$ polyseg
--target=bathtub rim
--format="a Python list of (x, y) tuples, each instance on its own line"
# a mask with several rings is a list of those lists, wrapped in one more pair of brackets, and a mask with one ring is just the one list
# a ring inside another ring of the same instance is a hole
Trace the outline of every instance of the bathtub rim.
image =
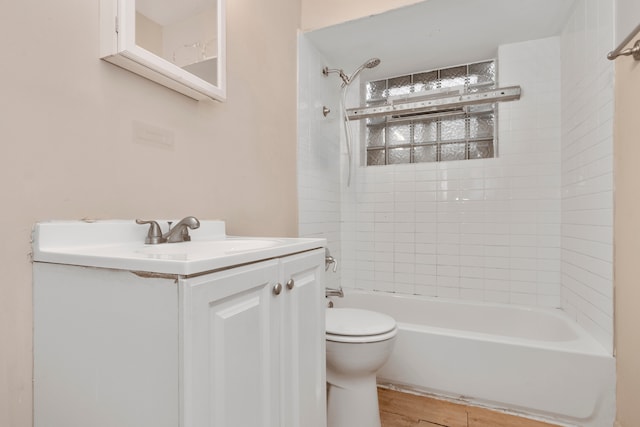
[[(453, 335), (473, 340), (486, 341), (505, 344), (514, 344), (554, 351), (561, 351), (576, 354), (584, 354), (605, 357), (615, 357), (605, 347), (585, 330), (563, 310), (558, 308), (535, 307), (493, 302), (485, 302), (399, 293), (395, 292), (369, 290), (349, 288), (343, 288), (345, 300), (351, 296), (364, 295), (371, 295), (382, 298), (422, 300), (432, 303), (440, 303), (481, 307), (502, 308), (512, 310), (531, 312), (553, 317), (565, 323), (576, 335), (577, 339), (557, 341), (548, 341), (522, 337), (510, 336), (452, 328), (447, 328), (404, 322), (396, 320), (398, 330), (422, 331), (439, 335)], [(336, 307), (345, 307), (344, 299), (336, 297), (329, 297)]]

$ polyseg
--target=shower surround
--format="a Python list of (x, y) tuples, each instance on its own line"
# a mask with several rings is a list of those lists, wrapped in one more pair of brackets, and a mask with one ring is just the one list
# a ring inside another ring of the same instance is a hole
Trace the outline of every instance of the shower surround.
[[(300, 36), (299, 215), (301, 236), (327, 236), (332, 253), (339, 255), (341, 277), (331, 278), (346, 287), (475, 301), (562, 308), (596, 338), (608, 352), (612, 352), (612, 102), (613, 96), (612, 67), (600, 53), (613, 45), (612, 2), (601, 0), (578, 1), (560, 36), (499, 46), (497, 53), (499, 86), (521, 85), (522, 99), (498, 104), (498, 157), (491, 159), (356, 168), (350, 188), (340, 183), (347, 174), (338, 166), (346, 157), (339, 121), (339, 89), (335, 81), (326, 82), (320, 72), (326, 60), (304, 36)], [(354, 84), (348, 106), (360, 104)], [(360, 122), (351, 122), (357, 147)], [(326, 119), (321, 116), (322, 104), (334, 110)], [(384, 63), (384, 51), (378, 53)]]
[(353, 186), (343, 191), (342, 248), (344, 261), (343, 286), (365, 289), (481, 301), (558, 307), (560, 303), (560, 97), (559, 43), (557, 37), (499, 47), (497, 60), (499, 86), (522, 86), (522, 98), (517, 101), (500, 103), (498, 111), (498, 158), (358, 168)]

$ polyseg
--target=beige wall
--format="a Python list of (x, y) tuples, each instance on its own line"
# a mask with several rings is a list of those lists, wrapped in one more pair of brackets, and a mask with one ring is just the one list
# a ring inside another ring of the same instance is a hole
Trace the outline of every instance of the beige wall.
[[(296, 173), (296, 39), (300, 13), (298, 0), (228, 0), (228, 103), (200, 103), (98, 59), (99, 0), (82, 1), (64, 0), (55, 2), (9, 2), (4, 4), (0, 22), (0, 38), (3, 42), (0, 71), (0, 142), (2, 149), (0, 166), (1, 232), (0, 255), (4, 278), (0, 281), (0, 427), (27, 427), (31, 425), (32, 400), (32, 335), (30, 233), (33, 222), (46, 219), (179, 217), (192, 214), (202, 218), (225, 218), (230, 234), (295, 236), (297, 232)], [(175, 132), (175, 145), (173, 150), (132, 143), (132, 121), (138, 121)]]
[(614, 141), (615, 163), (615, 230), (614, 234), (615, 248), (615, 324), (617, 371), (617, 425), (623, 427), (632, 427), (640, 425), (640, 406), (638, 405), (640, 393), (640, 311), (638, 307), (640, 303), (640, 275), (638, 269), (640, 253), (640, 170), (638, 163), (640, 156), (640, 134), (638, 130), (638, 111), (640, 111), (640, 62), (629, 58), (618, 58), (616, 62), (615, 107), (616, 117)]
[(304, 31), (317, 29), (364, 17), (381, 13), (404, 6), (420, 2), (422, 0), (351, 0), (347, 1), (341, 0), (301, 0), (302, 17), (301, 18), (301, 27)]

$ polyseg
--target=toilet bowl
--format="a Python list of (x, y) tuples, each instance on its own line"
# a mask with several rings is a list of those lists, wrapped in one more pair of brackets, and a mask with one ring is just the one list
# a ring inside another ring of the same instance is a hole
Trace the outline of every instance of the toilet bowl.
[(376, 384), (376, 373), (388, 359), (392, 351), (397, 331), (395, 319), (387, 315), (367, 310), (344, 308), (329, 308), (326, 313), (327, 407), (328, 427), (381, 427)]

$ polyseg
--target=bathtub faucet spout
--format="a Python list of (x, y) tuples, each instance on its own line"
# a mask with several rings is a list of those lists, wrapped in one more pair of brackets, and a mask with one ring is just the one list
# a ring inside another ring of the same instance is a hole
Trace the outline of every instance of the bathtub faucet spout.
[(335, 296), (340, 297), (344, 297), (344, 293), (343, 292), (342, 287), (340, 287), (336, 289), (332, 288), (326, 288), (325, 294), (326, 292), (326, 297)]

